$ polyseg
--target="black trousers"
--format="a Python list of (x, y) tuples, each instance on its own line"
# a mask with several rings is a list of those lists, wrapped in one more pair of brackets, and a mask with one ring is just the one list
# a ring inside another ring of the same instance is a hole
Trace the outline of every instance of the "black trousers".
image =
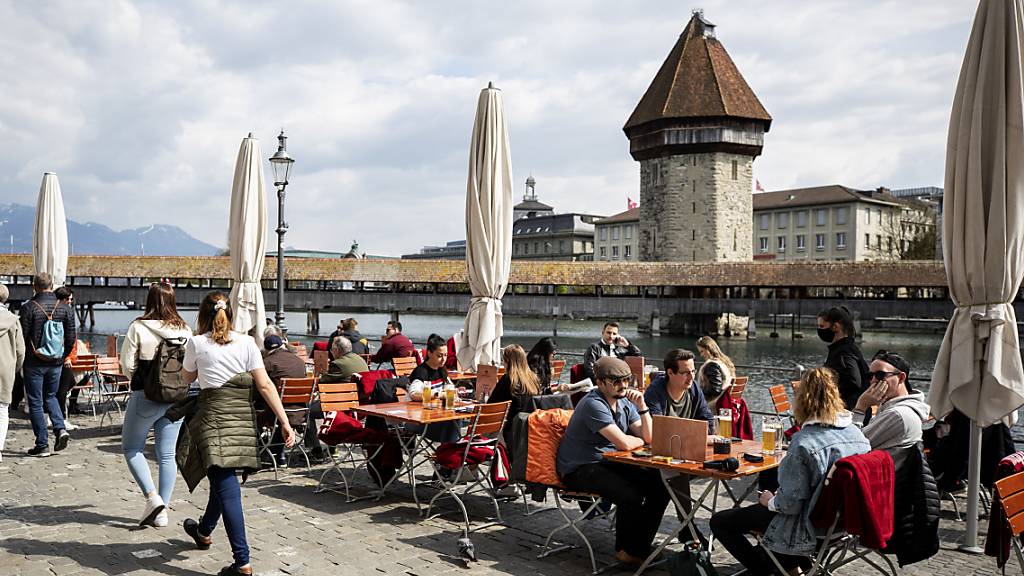
[[(776, 566), (761, 547), (751, 544), (746, 535), (754, 532), (763, 533), (767, 528), (776, 514), (760, 504), (716, 512), (709, 522), (714, 536), (752, 575), (757, 576), (778, 574)], [(788, 571), (797, 566), (809, 567), (811, 563), (807, 557), (789, 555), (773, 552), (781, 565)]]
[(648, 555), (670, 498), (656, 470), (606, 462), (582, 465), (561, 479), (569, 489), (596, 493), (617, 505), (615, 547), (633, 556), (642, 558)]

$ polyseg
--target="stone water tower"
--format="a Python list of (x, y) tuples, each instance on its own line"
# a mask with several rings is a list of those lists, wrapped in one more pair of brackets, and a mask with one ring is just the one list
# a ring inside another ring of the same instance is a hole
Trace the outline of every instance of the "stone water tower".
[(748, 261), (752, 259), (752, 163), (762, 150), (764, 132), (768, 131), (772, 120), (720, 42), (715, 37), (715, 27), (697, 9), (624, 127), (632, 157), (640, 163), (640, 214), (639, 259), (646, 261), (701, 261), (705, 262)]

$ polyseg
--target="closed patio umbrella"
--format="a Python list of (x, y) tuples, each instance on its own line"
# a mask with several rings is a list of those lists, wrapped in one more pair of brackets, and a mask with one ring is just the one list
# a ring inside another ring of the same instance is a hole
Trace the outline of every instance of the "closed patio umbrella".
[(458, 359), (464, 368), (474, 368), (480, 364), (497, 364), (500, 358), (500, 343), (503, 332), (501, 299), (507, 287), (511, 263), (512, 239), (512, 182), (510, 150), (501, 92), (490, 84), (480, 94), (470, 147), (466, 205), (466, 260), (472, 297), (462, 333), (458, 343)]
[(1024, 87), (1021, 64), (1024, 0), (982, 0), (978, 9), (953, 102), (947, 147), (943, 224), (943, 252), (950, 293), (956, 307), (945, 334), (934, 371), (929, 397), (933, 415), (943, 416), (955, 407), (972, 419), (967, 521), (964, 548), (977, 552), (977, 508), (981, 444), (980, 427), (1001, 421), (1012, 422), (1024, 400), (1024, 380), (1015, 315), (1012, 303), (1020, 287), (1024, 263)]
[(236, 163), (231, 198), (229, 233), (230, 264), (233, 282), (230, 298), (233, 315), (233, 329), (239, 332), (248, 333), (256, 329), (253, 334), (260, 344), (265, 315), (264, 299), (260, 282), (263, 273), (267, 231), (266, 208), (261, 148), (257, 139), (250, 134), (241, 143)]
[(43, 176), (37, 200), (35, 219), (33, 230), (33, 263), (34, 273), (46, 272), (52, 276), (54, 287), (65, 285), (68, 256), (68, 246), (66, 216), (58, 177), (55, 173), (47, 172)]

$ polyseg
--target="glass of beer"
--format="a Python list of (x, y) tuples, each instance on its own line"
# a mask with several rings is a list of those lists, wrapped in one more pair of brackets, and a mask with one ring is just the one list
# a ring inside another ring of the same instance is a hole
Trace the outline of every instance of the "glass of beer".
[(765, 454), (773, 454), (776, 449), (776, 445), (778, 429), (773, 417), (769, 416), (764, 416), (762, 419), (762, 452)]
[(733, 434), (732, 427), (732, 409), (724, 408), (719, 410), (718, 422), (719, 424), (719, 435), (725, 438), (732, 438)]
[(447, 385), (444, 389), (444, 406), (446, 410), (451, 410), (455, 408), (456, 390), (453, 385)]
[(432, 401), (432, 390), (431, 385), (428, 383), (423, 386), (422, 392), (422, 404), (423, 408), (428, 409), (431, 407)]

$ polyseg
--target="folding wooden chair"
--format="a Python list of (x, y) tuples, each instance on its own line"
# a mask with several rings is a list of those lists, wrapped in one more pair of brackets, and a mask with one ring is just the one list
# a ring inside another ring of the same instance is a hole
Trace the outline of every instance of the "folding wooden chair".
[[(121, 372), (119, 357), (101, 356), (96, 359), (96, 371), (100, 381), (98, 397), (102, 405), (106, 407), (100, 418), (99, 425), (103, 427), (103, 422), (110, 413), (110, 407), (114, 408), (123, 421), (123, 412), (131, 392), (129, 379)], [(111, 428), (115, 424), (111, 414), (110, 419)]]
[[(492, 484), (491, 469), (498, 454), (498, 444), (511, 401), (497, 403), (476, 405), (474, 415), (468, 427), (468, 434), (457, 444), (461, 449), (461, 454), (458, 459), (458, 464), (455, 468), (438, 458), (436, 452), (431, 456), (430, 461), (440, 481), (441, 489), (429, 502), (426, 514), (427, 518), (436, 517), (430, 513), (435, 502), (442, 497), (450, 497), (455, 500), (462, 512), (465, 522), (464, 537), (469, 538), (470, 524), (468, 512), (456, 489), (465, 480), (475, 479), (467, 484), (462, 492), (463, 496), (482, 491), (490, 498), (494, 506), (496, 523), (501, 523), (500, 510), (496, 493), (497, 487)], [(490, 451), (491, 457), (475, 464), (469, 461), (470, 450), (481, 450)]]
[[(995, 481), (995, 489), (1000, 499), (1010, 533), (1010, 537), (1022, 574), (1024, 574), (1024, 555), (1019, 537), (1024, 530), (1024, 471)], [(1005, 563), (1002, 568), (1002, 573), (1006, 575)]]
[[(363, 466), (372, 469), (371, 474), (379, 477), (372, 461), (384, 447), (384, 442), (369, 443), (361, 441), (341, 441), (331, 446), (344, 449), (344, 454), (339, 450), (328, 451), (331, 461), (330, 467), (322, 473), (314, 493), (320, 493), (326, 491), (336, 491), (339, 486), (343, 487), (346, 501), (351, 502), (357, 500), (352, 498), (349, 491), (349, 479), (341, 465), (347, 463), (352, 465), (352, 478)], [(324, 383), (318, 382), (317, 386), (321, 408), (325, 415), (325, 426), (330, 427), (329, 414), (348, 413), (359, 404), (359, 384), (355, 382), (335, 383)], [(325, 484), (325, 480), (332, 470), (341, 477), (341, 482)], [(367, 452), (357, 457), (356, 448), (364, 448)]]
[[(88, 375), (88, 379), (85, 384), (76, 384), (72, 386), (71, 391), (79, 391), (80, 395), (84, 390), (88, 397), (89, 405), (92, 411), (93, 418), (96, 419), (96, 405), (93, 393), (97, 379), (97, 362), (98, 356), (93, 354), (84, 354), (80, 353), (71, 365), (71, 368), (75, 375), (84, 374)], [(69, 392), (68, 399), (72, 396)], [(65, 409), (69, 408), (65, 405)]]
[(314, 376), (318, 378), (328, 370), (330, 360), (329, 359), (329, 355), (327, 351), (319, 350), (315, 350), (313, 353), (313, 362)]
[(296, 350), (295, 353), (297, 356), (305, 361), (308, 357), (308, 351), (305, 345), (300, 343), (296, 343), (295, 346)]
[(793, 419), (791, 405), (783, 384), (773, 386), (769, 387), (769, 391), (776, 415), (782, 418), (788, 418), (793, 426)]
[[(279, 388), (280, 397), (286, 416), (297, 415), (296, 421), (303, 423), (293, 426), (298, 440), (292, 447), (285, 452), (286, 462), (291, 456), (297, 448), (306, 460), (306, 466), (307, 470), (312, 467), (302, 439), (305, 435), (306, 423), (308, 421), (309, 407), (317, 381), (316, 377), (305, 377), (303, 378), (282, 378)], [(280, 422), (275, 414), (270, 428), (263, 427), (259, 436), (261, 445), (259, 455), (268, 454), (273, 466), (275, 478), (278, 479), (278, 464), (272, 448), (280, 445), (284, 451), (283, 442), (274, 442), (274, 437), (280, 427)]]
[(736, 376), (729, 392), (731, 398), (735, 400), (742, 398), (744, 392), (748, 382), (748, 377), (742, 376)]
[(392, 363), (396, 376), (400, 377), (403, 376), (409, 376), (414, 371), (418, 364), (415, 357), (406, 357), (404, 358), (396, 358), (392, 359)]
[(551, 363), (551, 367), (550, 384), (557, 384), (560, 382), (561, 376), (566, 364), (566, 360), (553, 360)]

